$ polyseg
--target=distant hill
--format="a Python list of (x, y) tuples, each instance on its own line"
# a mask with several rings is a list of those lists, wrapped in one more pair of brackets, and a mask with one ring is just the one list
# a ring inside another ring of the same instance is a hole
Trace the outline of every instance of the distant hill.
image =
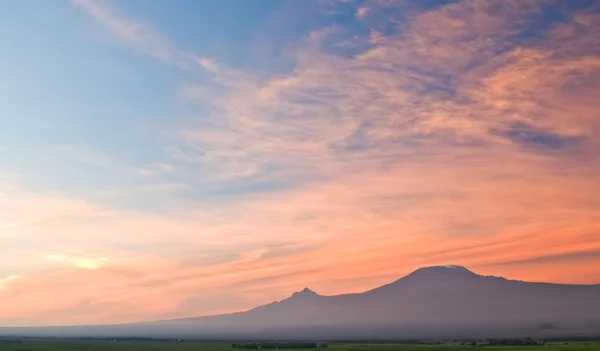
[(251, 337), (308, 338), (434, 338), (538, 336), (555, 336), (559, 335), (578, 336), (600, 332), (600, 285), (573, 285), (525, 282), (490, 276), (478, 275), (461, 266), (449, 265), (422, 268), (392, 283), (361, 293), (330, 296), (322, 296), (307, 288), (281, 301), (265, 305), (243, 312), (213, 316), (169, 320), (127, 325), (117, 327), (81, 327), (73, 329), (62, 328), (61, 332), (70, 332), (99, 334), (193, 336), (205, 338), (247, 338)]

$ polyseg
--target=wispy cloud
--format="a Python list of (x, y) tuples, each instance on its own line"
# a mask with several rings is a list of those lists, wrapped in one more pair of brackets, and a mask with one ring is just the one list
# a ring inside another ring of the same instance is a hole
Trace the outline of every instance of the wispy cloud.
[(80, 268), (93, 270), (101, 267), (109, 261), (109, 259), (105, 257), (93, 256), (87, 255), (76, 250), (74, 252), (62, 253), (55, 253), (47, 254), (43, 255), (43, 259), (46, 260), (70, 267)]
[(18, 279), (18, 276), (14, 275), (10, 275), (5, 277), (0, 278), (0, 289), (5, 289), (8, 287), (9, 283)]
[(363, 8), (358, 8), (356, 11), (356, 16), (358, 19), (362, 19), (366, 17), (367, 16), (369, 12), (369, 8), (367, 7), (361, 7)]
[[(534, 42), (520, 34), (538, 28), (544, 3), (462, 1), (423, 12), (406, 21), (397, 21), (394, 12), (372, 11), (390, 26), (369, 47), (350, 56), (339, 54), (332, 49), (343, 28), (327, 28), (312, 33), (297, 54), (297, 65), (292, 71), (255, 84), (251, 89), (233, 89), (225, 99), (217, 101), (220, 111), (213, 116), (213, 126), (180, 133), (187, 145), (186, 158), (223, 177), (221, 182), (282, 182), (291, 189), (273, 194), (270, 212), (282, 213), (290, 202), (289, 215), (302, 218), (314, 228), (330, 228), (326, 235), (333, 241), (342, 240), (352, 227), (359, 242), (364, 235), (373, 244), (413, 241), (420, 247), (438, 241), (482, 236), (489, 241), (519, 235), (554, 226), (566, 233), (575, 230), (587, 246), (598, 244), (584, 229), (598, 218), (599, 203), (588, 196), (599, 184), (591, 175), (599, 169), (598, 159), (587, 151), (595, 148), (598, 130), (592, 97), (599, 88), (584, 76), (597, 74), (597, 57), (587, 44), (591, 31), (581, 31), (569, 48), (559, 43), (565, 24), (554, 24)], [(475, 265), (504, 258), (486, 253), (460, 256)], [(584, 86), (567, 88), (575, 82), (588, 81)], [(359, 47), (363, 38), (354, 38)], [(360, 247), (352, 239), (349, 246)]]
[[(539, 16), (539, 7), (529, 3), (509, 2), (505, 6), (467, 1), (423, 13), (406, 23), (397, 23), (395, 33), (380, 38), (380, 42), (352, 57), (337, 56), (322, 45), (331, 34), (329, 30), (312, 33), (308, 46), (298, 52), (298, 65), (290, 73), (274, 77), (264, 83), (247, 84), (248, 88), (232, 90), (224, 99), (214, 101), (222, 111), (213, 116), (213, 127), (183, 131), (182, 136), (189, 144), (184, 150), (187, 160), (196, 160), (219, 174), (233, 174), (243, 178), (255, 174), (271, 176), (274, 169), (299, 172), (313, 166), (326, 170), (343, 164), (358, 166), (356, 159), (389, 158), (402, 159), (404, 149), (413, 154), (437, 149), (444, 143), (467, 146), (476, 143), (489, 143), (489, 150), (500, 150), (504, 141), (496, 131), (519, 124), (539, 129), (537, 140), (542, 143), (551, 137), (556, 147), (562, 141), (584, 138), (591, 126), (569, 117), (570, 123), (565, 123), (565, 113), (557, 106), (583, 107), (590, 112), (589, 103), (578, 104), (573, 101), (550, 101), (566, 76), (574, 73), (574, 68), (595, 70), (595, 58), (554, 59), (562, 48), (551, 44), (551, 38), (542, 44), (547, 48), (525, 48), (517, 42), (506, 44), (509, 39), (532, 24)], [(593, 122), (593, 115), (586, 113), (588, 122)], [(570, 99), (569, 94), (562, 94), (560, 99)]]
[(167, 62), (182, 66), (186, 65), (185, 55), (173, 47), (169, 39), (145, 24), (134, 20), (119, 16), (109, 7), (90, 0), (71, 0), (72, 3), (80, 7), (90, 14), (101, 24), (111, 31), (114, 35), (135, 46), (145, 52)]
[(131, 45), (141, 51), (167, 63), (172, 64), (185, 69), (190, 69), (199, 66), (209, 71), (215, 68), (214, 64), (211, 64), (211, 59), (205, 58), (200, 58), (175, 46), (169, 38), (146, 23), (130, 18), (118, 14), (116, 10), (106, 5), (94, 0), (69, 0), (75, 5), (80, 7), (91, 15), (95, 20), (106, 28), (118, 38)]

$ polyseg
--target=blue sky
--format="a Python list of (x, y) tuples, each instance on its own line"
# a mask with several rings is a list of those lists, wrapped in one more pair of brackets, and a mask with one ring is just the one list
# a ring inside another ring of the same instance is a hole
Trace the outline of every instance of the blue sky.
[[(252, 68), (256, 75), (273, 74), (272, 68), (286, 71), (292, 63), (285, 51), (290, 50), (314, 27), (327, 16), (316, 4), (306, 6), (291, 2), (284, 3), (259, 1), (235, 2), (202, 2), (186, 1), (175, 4), (158, 1), (117, 3), (109, 1), (96, 4), (116, 18), (132, 22), (123, 25), (137, 26), (138, 38), (127, 38), (125, 34), (98, 21), (82, 7), (70, 2), (52, 4), (25, 2), (13, 5), (14, 11), (4, 13), (3, 31), (2, 46), (12, 54), (4, 57), (2, 62), (5, 92), (2, 96), (2, 113), (8, 126), (2, 130), (3, 149), (8, 162), (3, 163), (6, 171), (19, 173), (27, 186), (58, 190), (80, 195), (90, 191), (131, 186), (139, 181), (135, 176), (122, 173), (178, 162), (170, 156), (170, 135), (189, 124), (201, 124), (212, 108), (209, 104), (184, 98), (181, 93), (186, 86), (212, 84), (206, 72), (184, 55), (218, 58), (221, 64), (239, 69)], [(147, 207), (148, 203), (126, 199), (110, 205), (120, 206)], [(315, 18), (294, 20), (296, 10)], [(216, 190), (200, 187), (191, 190), (195, 195)], [(226, 192), (245, 190), (245, 186), (234, 184)], [(328, 16), (343, 18), (342, 13)], [(256, 186), (249, 185), (249, 192)]]
[(597, 36), (600, 10), (596, 2), (339, 0), (149, 1), (76, 0), (11, 2), (0, 15), (0, 232), (0, 282), (0, 297), (12, 305), (0, 319), (0, 325), (107, 323), (191, 316), (239, 310), (279, 299), (306, 285), (328, 295), (371, 288), (425, 265), (462, 264), (478, 272), (521, 279), (587, 283), (600, 282), (600, 260), (598, 183), (600, 46)]

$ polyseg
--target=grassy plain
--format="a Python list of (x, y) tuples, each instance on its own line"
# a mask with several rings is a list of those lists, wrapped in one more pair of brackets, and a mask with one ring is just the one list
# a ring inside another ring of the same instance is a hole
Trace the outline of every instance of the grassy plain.
[[(231, 343), (194, 342), (190, 341), (181, 342), (149, 341), (140, 342), (136, 341), (89, 340), (64, 340), (42, 339), (25, 339), (18, 343), (14, 342), (8, 343), (0, 342), (0, 351), (68, 351), (72, 350), (93, 351), (109, 350), (114, 351), (140, 351), (144, 350), (153, 351), (232, 351)], [(552, 343), (543, 347), (533, 346), (491, 346), (483, 347), (440, 345), (417, 345), (395, 344), (370, 344), (356, 343), (350, 344), (330, 343), (328, 349), (315, 349), (313, 350), (342, 351), (477, 351), (600, 351), (600, 343), (579, 343)]]

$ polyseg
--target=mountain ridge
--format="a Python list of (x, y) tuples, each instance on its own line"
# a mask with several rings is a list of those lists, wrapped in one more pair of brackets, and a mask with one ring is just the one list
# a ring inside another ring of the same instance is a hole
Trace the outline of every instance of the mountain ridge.
[[(402, 294), (404, 299), (410, 299), (419, 296), (433, 300), (426, 303), (421, 303), (422, 307), (431, 306), (440, 295), (435, 292), (449, 292), (447, 296), (440, 297), (449, 301), (451, 294), (469, 294), (470, 287), (464, 288), (470, 284), (476, 284), (479, 290), (483, 290), (481, 294), (501, 295), (503, 293), (493, 294), (496, 288), (508, 287), (515, 288), (523, 293), (549, 295), (575, 294), (588, 290), (600, 292), (599, 285), (567, 284), (536, 282), (530, 282), (508, 279), (503, 277), (479, 275), (461, 265), (439, 265), (419, 268), (407, 275), (385, 285), (361, 292), (336, 295), (321, 295), (308, 288), (293, 293), (287, 298), (263, 305), (244, 311), (226, 314), (192, 317), (168, 320), (162, 322), (175, 321), (201, 321), (213, 319), (219, 319), (247, 314), (259, 314), (268, 311), (272, 313), (276, 309), (283, 309), (305, 304), (302, 313), (295, 311), (285, 311), (276, 313), (301, 315), (312, 309), (319, 308), (332, 309), (331, 304), (338, 315), (344, 315), (343, 310), (344, 305), (363, 304), (378, 306), (374, 300), (391, 299), (386, 306), (393, 309), (402, 304), (403, 301), (396, 301), (385, 295)], [(476, 291), (471, 298), (482, 306), (486, 304)], [(285, 318), (281, 316), (273, 324), (277, 325)], [(547, 292), (547, 289), (561, 289), (556, 293)], [(259, 316), (264, 321), (271, 317)], [(439, 312), (443, 314), (446, 309), (441, 308)], [(528, 296), (530, 300), (535, 300), (535, 297)], [(515, 295), (514, 291), (508, 295)], [(527, 303), (521, 303), (526, 307)], [(353, 320), (349, 318), (345, 322)]]
[[(363, 294), (389, 286), (395, 285), (408, 279), (432, 272), (443, 273), (460, 273), (463, 277), (480, 278), (503, 281), (520, 283), (575, 287), (575, 286), (584, 287), (600, 287), (600, 284), (578, 284), (556, 283), (548, 282), (528, 281), (515, 279), (511, 279), (499, 276), (489, 275), (481, 275), (474, 272), (461, 265), (433, 265), (419, 268), (404, 276), (396, 280), (378, 287), (360, 292), (355, 292), (332, 295), (322, 295), (307, 287), (301, 290), (294, 292), (288, 297), (281, 300), (273, 301), (272, 303), (284, 301), (295, 296), (301, 296), (305, 293), (322, 297), (335, 297), (353, 295)], [(192, 318), (203, 318), (201, 317), (189, 317)], [(249, 311), (255, 308), (252, 308), (245, 311)], [(260, 307), (265, 305), (255, 307)]]
[[(402, 338), (509, 337), (574, 335), (586, 335), (600, 332), (600, 285), (561, 284), (512, 280), (501, 277), (479, 275), (460, 265), (445, 265), (420, 268), (390, 283), (362, 292), (337, 295), (321, 295), (307, 287), (293, 293), (284, 299), (235, 313), (154, 321), (122, 325), (25, 329), (30, 336), (52, 333), (64, 336), (86, 336), (113, 335), (142, 336), (152, 335), (211, 338), (293, 338)], [(0, 328), (0, 334), (6, 332), (7, 328)]]

